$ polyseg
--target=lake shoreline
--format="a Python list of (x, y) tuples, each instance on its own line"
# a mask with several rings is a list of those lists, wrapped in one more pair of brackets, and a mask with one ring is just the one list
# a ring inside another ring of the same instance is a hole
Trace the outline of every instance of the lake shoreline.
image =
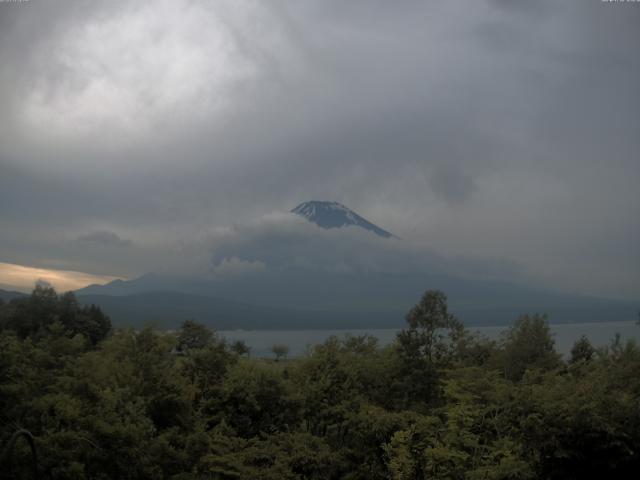
[[(331, 336), (343, 337), (348, 336), (370, 335), (376, 337), (380, 345), (389, 345), (402, 328), (340, 329), (254, 330), (222, 330), (217, 333), (229, 341), (243, 340), (252, 350), (252, 354), (261, 357), (268, 357), (273, 356), (270, 349), (274, 344), (284, 344), (290, 348), (290, 356), (294, 357), (304, 355), (309, 346), (320, 344)], [(557, 351), (563, 355), (568, 355), (575, 341), (584, 335), (598, 348), (610, 344), (618, 332), (622, 341), (632, 340), (640, 341), (640, 327), (634, 321), (610, 322), (556, 323), (548, 324), (554, 337)], [(508, 329), (510, 325), (500, 325), (496, 326), (471, 326), (466, 328), (470, 331), (481, 334), (492, 340), (498, 340), (503, 332)]]

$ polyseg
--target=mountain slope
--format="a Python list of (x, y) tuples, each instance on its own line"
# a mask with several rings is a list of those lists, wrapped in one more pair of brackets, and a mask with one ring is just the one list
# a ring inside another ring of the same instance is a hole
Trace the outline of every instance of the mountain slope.
[(448, 295), (451, 311), (469, 326), (508, 324), (524, 313), (549, 313), (551, 323), (574, 323), (634, 320), (639, 307), (636, 303), (557, 293), (524, 286), (487, 280), (465, 279), (441, 275), (414, 274), (382, 274), (340, 275), (324, 272), (295, 271), (291, 270), (236, 277), (221, 282), (154, 276), (146, 276), (126, 282), (118, 282), (117, 289), (96, 286), (76, 292), (83, 303), (97, 303), (120, 324), (154, 321), (173, 326), (186, 318), (194, 318), (218, 328), (309, 329), (320, 328), (400, 328), (405, 314), (426, 289), (441, 289)]
[(291, 212), (304, 217), (309, 221), (325, 229), (336, 228), (341, 228), (347, 226), (356, 226), (372, 232), (382, 237), (387, 238), (394, 237), (391, 233), (375, 225), (354, 212), (347, 207), (337, 202), (321, 201), (309, 201), (301, 204), (294, 208)]

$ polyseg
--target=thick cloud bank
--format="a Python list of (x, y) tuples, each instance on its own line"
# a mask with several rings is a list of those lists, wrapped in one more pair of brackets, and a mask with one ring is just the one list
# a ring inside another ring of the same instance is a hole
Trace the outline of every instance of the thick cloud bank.
[(261, 217), (252, 222), (241, 224), (214, 232), (211, 239), (212, 251), (212, 271), (214, 275), (225, 275), (267, 271), (274, 272), (294, 269), (346, 275), (371, 273), (453, 275), (466, 277), (475, 276), (491, 278), (514, 279), (518, 271), (515, 266), (507, 262), (440, 256), (428, 247), (412, 241), (395, 238), (383, 238), (361, 228), (352, 226), (340, 228), (324, 229), (295, 214), (282, 212), (275, 212)]
[[(0, 262), (128, 277), (159, 269), (211, 229), (245, 222), (275, 210), (287, 210), (312, 198), (338, 201), (406, 240), (401, 253), (386, 245), (336, 246), (337, 259), (305, 260), (332, 269), (403, 268), (409, 263), (439, 269), (442, 255), (458, 269), (456, 258), (478, 258), (491, 267), (494, 257), (520, 265), (542, 284), (583, 293), (635, 298), (640, 294), (640, 200), (639, 125), (640, 99), (640, 9), (637, 2), (480, 0), (474, 1), (315, 1), (189, 0), (127, 1), (34, 0), (0, 3)], [(218, 239), (227, 259), (216, 268), (256, 270), (283, 261), (285, 252), (250, 254), (242, 246), (250, 235), (243, 226), (242, 238)], [(95, 232), (111, 232), (132, 243), (127, 246), (102, 234), (83, 242), (77, 240)], [(293, 240), (286, 244), (300, 264), (304, 248)], [(257, 233), (256, 251), (278, 238)], [(367, 253), (373, 248), (384, 252), (389, 261)], [(319, 233), (317, 242), (332, 242), (330, 234)], [(304, 235), (290, 225), (294, 239)]]

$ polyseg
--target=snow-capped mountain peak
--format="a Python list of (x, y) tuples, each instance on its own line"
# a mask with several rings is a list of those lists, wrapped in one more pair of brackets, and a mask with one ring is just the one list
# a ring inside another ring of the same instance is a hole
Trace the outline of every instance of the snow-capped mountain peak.
[(303, 216), (309, 221), (325, 229), (334, 228), (339, 228), (353, 225), (370, 231), (382, 237), (389, 238), (394, 236), (391, 233), (379, 227), (368, 221), (345, 206), (337, 202), (323, 201), (309, 201), (301, 204), (294, 208), (291, 212)]

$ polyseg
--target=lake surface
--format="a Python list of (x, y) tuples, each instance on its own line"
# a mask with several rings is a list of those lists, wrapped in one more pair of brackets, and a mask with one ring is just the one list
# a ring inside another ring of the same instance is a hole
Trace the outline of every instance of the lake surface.
[[(221, 331), (218, 333), (229, 341), (243, 340), (251, 347), (251, 356), (264, 357), (272, 357), (271, 347), (276, 344), (286, 345), (290, 348), (289, 357), (304, 355), (310, 346), (322, 343), (332, 335), (342, 338), (347, 335), (354, 336), (368, 334), (378, 338), (380, 345), (385, 345), (395, 340), (398, 329), (362, 329), (360, 330), (250, 330)], [(569, 324), (551, 324), (550, 328), (554, 335), (557, 351), (564, 355), (568, 355), (575, 341), (584, 334), (595, 347), (609, 345), (616, 333), (620, 334), (622, 340), (635, 339), (640, 343), (640, 327), (634, 321), (629, 322), (612, 322)], [(479, 332), (491, 339), (498, 339), (502, 333), (507, 327), (502, 326), (490, 327), (473, 327), (468, 330)]]

